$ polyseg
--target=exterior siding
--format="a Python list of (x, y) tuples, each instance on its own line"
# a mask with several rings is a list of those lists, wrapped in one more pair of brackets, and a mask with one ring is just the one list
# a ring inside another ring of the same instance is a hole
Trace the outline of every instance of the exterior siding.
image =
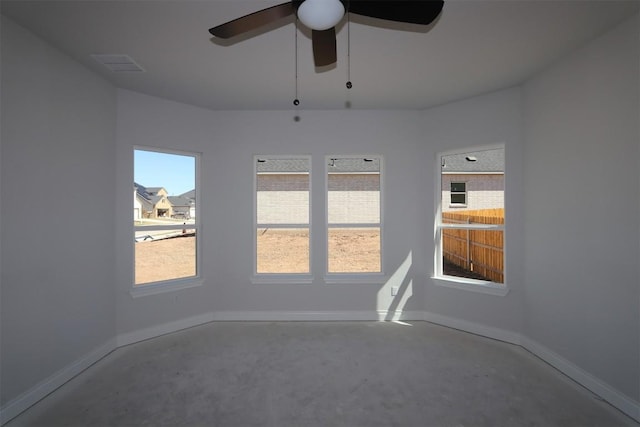
[[(163, 198), (162, 199), (158, 201), (154, 207), (154, 217), (158, 218), (159, 217), (163, 217), (170, 218), (172, 214), (172, 207), (170, 203), (167, 198), (163, 196)], [(166, 210), (166, 213), (162, 215), (159, 215), (159, 210)]]
[(328, 187), (328, 223), (333, 224), (366, 223), (376, 224), (380, 223), (380, 174), (329, 174), (327, 183)]
[[(257, 174), (257, 188), (258, 224), (308, 224), (309, 218), (309, 182), (307, 174)], [(328, 204), (330, 208), (328, 218), (330, 223), (336, 224), (361, 223), (369, 223), (376, 224), (380, 222), (380, 174), (329, 174), (328, 181)]]
[[(504, 174), (442, 174), (442, 211), (444, 212), (462, 209), (470, 210), (500, 208), (504, 207)], [(450, 202), (450, 190), (452, 182), (466, 182), (467, 201), (467, 205), (452, 205)]]
[(258, 173), (257, 178), (257, 224), (309, 224), (309, 174), (264, 174)]

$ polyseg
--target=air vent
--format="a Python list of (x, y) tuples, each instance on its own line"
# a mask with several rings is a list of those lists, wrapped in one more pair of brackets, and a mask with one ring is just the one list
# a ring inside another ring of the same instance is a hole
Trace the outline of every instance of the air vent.
[(128, 55), (120, 54), (92, 54), (91, 57), (111, 71), (117, 73), (137, 73), (144, 72), (146, 71), (130, 57)]

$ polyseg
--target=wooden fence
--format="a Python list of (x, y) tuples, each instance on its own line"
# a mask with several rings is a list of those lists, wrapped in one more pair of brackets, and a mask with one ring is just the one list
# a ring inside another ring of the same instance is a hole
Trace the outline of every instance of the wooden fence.
[[(504, 283), (504, 230), (473, 230), (444, 228), (442, 232), (443, 238), (443, 259), (461, 268), (492, 281), (499, 283)], [(504, 209), (492, 209), (446, 212), (442, 213), (443, 223), (456, 224), (504, 224)]]

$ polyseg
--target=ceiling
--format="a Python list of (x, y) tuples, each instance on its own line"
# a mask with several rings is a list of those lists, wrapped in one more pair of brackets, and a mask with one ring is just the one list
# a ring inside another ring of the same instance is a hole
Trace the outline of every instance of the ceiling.
[[(298, 33), (298, 96), (301, 109), (422, 109), (515, 85), (639, 11), (640, 1), (554, 0), (447, 0), (440, 18), (427, 29), (352, 15), (349, 32), (344, 21), (337, 27), (338, 64), (329, 68), (317, 69), (313, 66), (310, 32), (302, 28)], [(282, 2), (269, 0), (147, 0), (15, 1), (3, 0), (0, 5), (3, 14), (51, 43), (119, 87), (211, 109), (234, 110), (259, 109), (291, 109), (296, 87), (295, 20), (291, 17), (242, 39), (224, 43), (212, 38), (207, 29), (227, 21)], [(145, 69), (144, 73), (112, 73), (95, 61), (90, 54), (127, 54)], [(350, 34), (350, 78), (354, 87), (348, 91), (345, 86), (348, 77), (347, 44)]]

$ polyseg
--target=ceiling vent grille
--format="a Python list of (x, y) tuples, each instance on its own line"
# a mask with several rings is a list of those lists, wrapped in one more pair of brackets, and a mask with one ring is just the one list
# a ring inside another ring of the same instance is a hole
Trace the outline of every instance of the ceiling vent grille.
[(92, 54), (91, 57), (111, 71), (117, 73), (139, 73), (146, 71), (130, 57), (128, 55), (120, 54)]

